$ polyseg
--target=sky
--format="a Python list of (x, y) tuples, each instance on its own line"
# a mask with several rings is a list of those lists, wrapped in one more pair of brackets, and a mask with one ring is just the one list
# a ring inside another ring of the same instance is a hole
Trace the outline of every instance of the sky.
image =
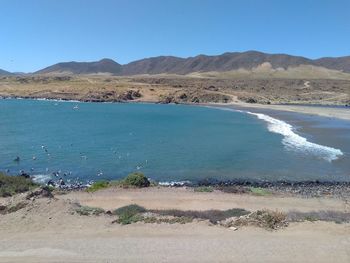
[(270, 53), (285, 53), (313, 58), (350, 55), (350, 0), (113, 0), (0, 0), (0, 68), (13, 72), (32, 72), (56, 63), (66, 61), (95, 61), (104, 58), (110, 58), (122, 64), (148, 57), (163, 55), (170, 55), (184, 57), (195, 56), (199, 54), (215, 55), (227, 52), (254, 50)]

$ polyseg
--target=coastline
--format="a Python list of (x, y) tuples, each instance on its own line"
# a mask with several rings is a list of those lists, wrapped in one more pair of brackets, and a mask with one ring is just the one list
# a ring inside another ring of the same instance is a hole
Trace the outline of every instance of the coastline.
[[(260, 109), (277, 111), (281, 111), (292, 112), (311, 115), (315, 115), (324, 117), (341, 119), (343, 120), (350, 121), (350, 108), (343, 108), (327, 106), (315, 105), (310, 104), (309, 106), (304, 105), (295, 105), (297, 104), (290, 105), (264, 104), (250, 104), (242, 102), (232, 102), (234, 103), (223, 104), (219, 104), (220, 106), (224, 106), (237, 108), (252, 109)], [(211, 103), (206, 105), (212, 105)], [(219, 106), (216, 103), (215, 105)]]
[[(292, 112), (310, 115), (314, 115), (331, 118), (335, 118), (350, 121), (350, 107), (340, 107), (337, 105), (321, 105), (309, 104), (311, 105), (303, 104), (270, 104), (248, 103), (243, 102), (239, 101), (233, 101), (235, 102), (223, 103), (216, 102), (210, 103), (173, 103), (176, 104), (183, 105), (200, 106), (223, 107), (237, 109), (259, 109), (275, 111), (279, 111)], [(97, 100), (82, 100), (61, 98), (61, 99), (45, 97), (31, 97), (23, 96), (25, 97), (17, 96), (13, 97), (9, 96), (0, 96), (0, 99), (21, 99), (38, 100), (42, 100), (62, 102), (69, 102), (92, 103), (139, 103), (162, 104), (168, 104), (160, 101), (144, 100), (140, 99), (132, 100), (119, 101), (101, 100), (95, 101)]]

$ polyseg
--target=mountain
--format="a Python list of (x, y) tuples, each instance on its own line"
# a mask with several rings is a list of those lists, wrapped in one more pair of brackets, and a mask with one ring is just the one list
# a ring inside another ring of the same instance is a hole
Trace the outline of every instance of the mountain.
[(123, 66), (123, 75), (148, 74), (173, 73), (174, 74), (187, 74), (195, 72), (210, 72), (214, 71), (219, 72), (224, 72), (241, 69), (246, 69), (250, 70), (258, 67), (264, 63), (269, 63), (273, 69), (286, 69), (290, 67), (297, 67), (303, 65), (308, 65), (326, 68), (350, 73), (350, 56), (334, 58), (322, 58), (314, 60), (299, 56), (295, 56), (284, 54), (270, 54), (254, 51), (249, 51), (245, 52), (241, 52), (225, 53), (221, 55), (213, 56), (199, 55), (194, 57), (182, 58), (168, 56), (163, 56), (144, 59), (132, 62)]
[(117, 75), (159, 74), (165, 73), (168, 74), (184, 74), (210, 72), (228, 72), (242, 69), (247, 70), (254, 70), (262, 66), (266, 69), (266, 65), (272, 69), (280, 70), (302, 66), (310, 66), (317, 67), (317, 70), (323, 68), (350, 73), (350, 56), (346, 57), (311, 59), (299, 56), (295, 56), (284, 54), (271, 54), (255, 51), (249, 51), (245, 52), (230, 52), (215, 56), (199, 55), (194, 57), (182, 58), (171, 56), (161, 56), (143, 59), (131, 62), (125, 65), (121, 65), (109, 59), (104, 59), (97, 62), (69, 62), (59, 63), (36, 72), (37, 73), (62, 73), (83, 74), (106, 73), (111, 73)]
[(90, 74), (103, 73), (120, 74), (122, 70), (122, 66), (114, 61), (110, 59), (103, 59), (96, 62), (64, 62), (53, 65), (43, 69), (34, 73), (42, 74), (49, 73), (58, 73), (81, 74)]
[(237, 52), (231, 53), (225, 53), (221, 55), (215, 56), (197, 55), (199, 56), (184, 59), (175, 57), (164, 57), (166, 56), (150, 58), (132, 62), (123, 66), (123, 75), (146, 74), (172, 73), (175, 74), (186, 74), (196, 72), (207, 72), (216, 71), (221, 72), (242, 69), (251, 69), (257, 67), (265, 62), (269, 62), (273, 68), (287, 68), (291, 66), (296, 66), (313, 63), (310, 59), (300, 57), (281, 54), (270, 54), (254, 51), (248, 51), (241, 53)]
[(13, 74), (9, 72), (4, 70), (0, 69), (0, 76), (12, 75)]
[(315, 60), (315, 62), (318, 66), (322, 66), (323, 67), (337, 70), (345, 72), (350, 72), (350, 56), (345, 56), (343, 57), (335, 57), (337, 58), (332, 57), (328, 57), (322, 58)]

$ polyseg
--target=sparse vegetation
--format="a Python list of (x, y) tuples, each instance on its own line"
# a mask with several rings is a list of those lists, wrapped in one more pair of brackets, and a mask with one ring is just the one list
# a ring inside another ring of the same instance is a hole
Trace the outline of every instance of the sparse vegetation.
[(95, 182), (88, 188), (87, 189), (88, 192), (93, 192), (109, 187), (110, 183), (107, 181), (98, 181), (96, 182)]
[(274, 230), (277, 229), (282, 228), (288, 225), (287, 219), (287, 215), (284, 213), (279, 211), (265, 210), (259, 210), (250, 214), (245, 217), (240, 218), (234, 222), (234, 225), (237, 226), (252, 225), (265, 228), (266, 229), (270, 229)]
[(288, 221), (293, 222), (297, 222), (308, 221), (312, 222), (317, 221), (325, 221), (339, 223), (349, 223), (350, 221), (350, 212), (328, 211), (320, 211), (304, 212), (292, 211), (287, 214)]
[(195, 187), (194, 190), (196, 192), (213, 192), (214, 189), (210, 186), (198, 186), (200, 187)]
[(38, 185), (33, 182), (30, 178), (26, 178), (22, 176), (9, 176), (2, 173), (0, 173), (0, 196), (2, 197), (6, 197), (14, 195), (18, 193), (20, 193), (28, 191), (38, 186)]
[(134, 223), (142, 220), (143, 218), (140, 214), (146, 212), (146, 209), (142, 207), (135, 204), (134, 204), (126, 206), (122, 207), (121, 207), (113, 211), (113, 214), (118, 215), (118, 218), (116, 222), (124, 225)]
[(104, 209), (95, 207), (83, 206), (79, 206), (75, 211), (80, 215), (88, 216), (93, 215), (99, 215), (105, 213)]
[(249, 214), (250, 212), (244, 209), (238, 208), (233, 208), (235, 209), (223, 210), (225, 211), (219, 210), (194, 211), (172, 210), (150, 210), (150, 212), (164, 216), (183, 217), (185, 217), (195, 219), (209, 220), (211, 223), (215, 224), (219, 221), (221, 221), (231, 217), (238, 217)]
[(268, 190), (264, 188), (256, 187), (250, 187), (249, 189), (252, 194), (260, 196), (265, 196), (273, 194)]
[(159, 223), (176, 224), (174, 223), (182, 224), (191, 223), (193, 220), (193, 218), (189, 217), (183, 217), (185, 216), (177, 217), (170, 217), (172, 218), (166, 217), (158, 217), (152, 216), (150, 217), (145, 217), (141, 220), (145, 223), (154, 223), (161, 224)]

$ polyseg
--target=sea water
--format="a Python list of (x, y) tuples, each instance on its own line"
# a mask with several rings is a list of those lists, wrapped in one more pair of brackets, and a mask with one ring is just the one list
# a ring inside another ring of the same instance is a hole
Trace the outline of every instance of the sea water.
[(349, 122), (323, 120), (319, 117), (317, 124), (326, 130), (326, 136), (315, 136), (304, 132), (289, 122), (264, 113), (229, 109), (183, 105), (175, 105), (116, 103), (86, 103), (36, 100), (22, 100), (9, 99), (0, 101), (0, 170), (14, 175), (24, 171), (43, 181), (59, 177), (69, 180), (79, 180), (83, 181), (121, 178), (132, 172), (139, 171), (157, 181), (180, 181), (184, 180), (197, 181), (205, 179), (230, 180), (266, 180), (270, 181), (283, 180), (297, 181), (306, 180), (337, 181), (350, 181), (350, 129)]

